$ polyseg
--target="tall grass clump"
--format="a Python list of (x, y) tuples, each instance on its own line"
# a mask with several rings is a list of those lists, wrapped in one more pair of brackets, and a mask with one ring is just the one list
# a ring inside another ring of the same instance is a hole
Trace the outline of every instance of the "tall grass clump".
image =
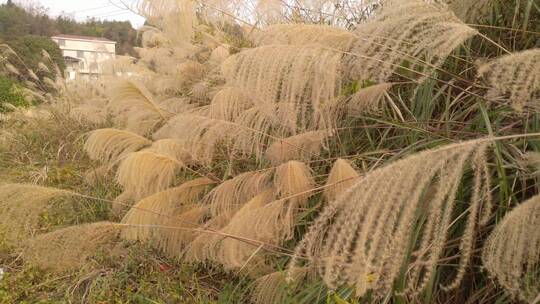
[[(539, 75), (537, 39), (540, 13), (534, 1), (429, 1), (425, 0), (347, 1), (231, 1), (143, 0), (130, 8), (147, 17), (137, 58), (121, 58), (107, 64), (126, 73), (106, 74), (96, 82), (59, 84), (59, 96), (49, 105), (41, 108), (47, 115), (60, 108), (76, 127), (73, 160), (85, 165), (75, 170), (79, 182), (50, 184), (47, 178), (37, 178), (20, 185), (10, 174), (0, 187), (0, 208), (8, 217), (0, 221), (2, 231), (25, 231), (26, 238), (13, 242), (24, 263), (53, 273), (83, 270), (98, 273), (115, 273), (98, 254), (117, 262), (123, 249), (142, 245), (153, 252), (149, 262), (159, 261), (160, 276), (171, 270), (165, 259), (181, 268), (194, 267), (188, 277), (235, 282), (232, 288), (221, 290), (209, 301), (272, 303), (490, 303), (534, 302), (539, 300), (538, 179), (524, 168), (523, 156), (539, 151), (540, 123), (538, 119)], [(69, 213), (70, 219), (43, 231), (37, 223), (56, 205), (50, 202), (68, 197), (72, 206), (86, 201), (99, 216), (84, 218)], [(13, 132), (18, 116), (13, 113), (0, 137), (14, 151), (25, 150)], [(84, 280), (99, 282), (99, 275), (88, 275)], [(31, 161), (19, 158), (21, 171)], [(49, 262), (64, 254), (63, 264)], [(65, 145), (58, 144), (58, 156)]]

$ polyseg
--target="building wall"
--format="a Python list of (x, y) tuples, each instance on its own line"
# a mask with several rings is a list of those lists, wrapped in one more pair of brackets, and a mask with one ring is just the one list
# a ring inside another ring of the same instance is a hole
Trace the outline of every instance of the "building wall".
[(76, 69), (77, 74), (101, 74), (103, 71), (103, 62), (116, 57), (115, 52), (115, 42), (95, 41), (89, 41), (66, 38), (53, 37), (52, 40), (58, 44), (63, 53), (63, 56), (68, 56), (80, 59), (81, 60), (78, 65), (71, 65), (70, 70)]

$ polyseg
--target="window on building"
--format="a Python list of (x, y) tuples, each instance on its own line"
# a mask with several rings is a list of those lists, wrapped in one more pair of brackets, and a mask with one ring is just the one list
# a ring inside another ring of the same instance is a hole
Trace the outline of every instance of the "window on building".
[(63, 39), (58, 39), (58, 42), (59, 46), (65, 46), (66, 45), (66, 41)]
[(84, 51), (77, 51), (77, 57), (80, 58), (84, 58)]

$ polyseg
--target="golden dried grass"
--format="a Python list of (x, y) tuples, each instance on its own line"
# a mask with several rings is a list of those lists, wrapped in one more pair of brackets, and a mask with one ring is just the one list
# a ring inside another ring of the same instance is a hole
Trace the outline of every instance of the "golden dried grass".
[(24, 243), (22, 254), (23, 260), (30, 265), (58, 273), (63, 273), (92, 268), (92, 263), (91, 258), (99, 252), (106, 255), (110, 255), (117, 240), (121, 228), (114, 223), (108, 222), (100, 222), (98, 223), (86, 224), (78, 226), (73, 226), (37, 236)]
[(324, 195), (327, 201), (331, 203), (337, 199), (341, 195), (342, 195), (355, 184), (358, 182), (360, 176), (356, 170), (352, 167), (349, 161), (343, 159), (339, 159), (335, 161), (333, 166), (329, 174), (324, 192)]
[(139, 200), (145, 197), (164, 190), (170, 187), (174, 182), (179, 171), (184, 165), (182, 162), (167, 155), (145, 150), (137, 152), (131, 153), (122, 160), (118, 168), (116, 176), (116, 180), (124, 189), (125, 194), (135, 200)]
[[(467, 163), (470, 159), (474, 164), (474, 179), (468, 218), (460, 242), (460, 254), (456, 276), (446, 287), (453, 288), (459, 285), (471, 255), (477, 221), (486, 223), (489, 218), (491, 204), (489, 174), (485, 161), (486, 141), (480, 140), (456, 144), (415, 154), (369, 173), (331, 204), (324, 209), (296, 249), (296, 256), (306, 256), (319, 270), (326, 284), (332, 289), (345, 284), (355, 286), (357, 295), (361, 296), (370, 290), (381, 296), (390, 292), (404, 262), (408, 267), (405, 293), (414, 294), (423, 290), (433, 274), (443, 250), (449, 228), (452, 224), (456, 193)], [(418, 241), (414, 241), (412, 231), (417, 218), (425, 213), (427, 221), (423, 224)], [(409, 246), (413, 246), (414, 250), (411, 260), (405, 260)], [(428, 187), (433, 197), (426, 198), (423, 194)], [(292, 260), (291, 269), (295, 267), (296, 261)]]
[(326, 25), (306, 24), (277, 24), (268, 27), (255, 33), (254, 41), (258, 46), (275, 44), (298, 45), (309, 45), (318, 44), (326, 47), (335, 48), (345, 51), (348, 51), (356, 37), (353, 33), (343, 29)]
[(222, 66), (222, 72), (228, 84), (240, 88), (258, 98), (252, 102), (259, 103), (288, 103), (294, 105), (295, 110), (298, 114), (298, 120), (301, 130), (319, 123), (320, 109), (325, 102), (329, 102), (339, 95), (343, 84), (341, 69), (342, 65), (342, 53), (324, 49), (315, 45), (304, 46), (278, 45), (269, 45), (243, 51), (227, 59)]
[(116, 162), (130, 153), (137, 151), (152, 143), (150, 140), (134, 133), (128, 131), (108, 128), (106, 129), (100, 129), (90, 132), (88, 137), (85, 143), (84, 148), (90, 158), (107, 164)]
[(523, 111), (527, 106), (538, 109), (540, 100), (540, 49), (532, 49), (504, 56), (494, 60), (480, 67), (478, 71), (480, 75), (489, 83), (490, 87), (487, 93), (486, 97), (493, 101), (501, 101), (511, 104), (516, 111)]
[(74, 193), (65, 190), (26, 184), (4, 184), (0, 186), (0, 212), (2, 216), (0, 220), (0, 226), (3, 231), (6, 243), (17, 245), (22, 241), (34, 234), (39, 225), (40, 217), (44, 211), (48, 208), (50, 202), (56, 199), (64, 198), (74, 196)]
[(290, 274), (289, 280), (288, 280), (286, 271), (278, 271), (263, 276), (255, 280), (254, 285), (255, 286), (252, 292), (251, 298), (254, 304), (268, 304), (283, 303), (287, 300), (287, 296), (293, 293), (310, 274), (314, 270), (306, 267), (301, 268), (296, 268), (292, 274)]
[(204, 198), (202, 203), (209, 206), (212, 216), (215, 217), (222, 214), (234, 212), (241, 208), (243, 204), (247, 202), (255, 196), (271, 185), (271, 176), (273, 172), (272, 170), (260, 170), (262, 171), (245, 172), (225, 181), (215, 188), (210, 191)]
[(540, 196), (536, 196), (512, 209), (495, 228), (484, 245), (482, 260), (486, 269), (509, 294), (525, 302), (533, 303), (540, 293), (540, 277), (539, 273), (540, 267)]
[(151, 227), (161, 225), (166, 226), (171, 224), (171, 219), (192, 207), (198, 203), (202, 195), (208, 187), (215, 182), (207, 178), (199, 178), (187, 182), (177, 187), (171, 188), (144, 198), (132, 207), (122, 220), (122, 224), (132, 225), (132, 228), (126, 228), (122, 233), (122, 237), (129, 240), (150, 241), (153, 239), (159, 239), (163, 234), (161, 230)]
[(405, 60), (409, 63), (407, 71), (415, 71), (412, 76), (420, 82), (426, 80), (428, 75), (441, 66), (450, 53), (468, 39), (477, 34), (476, 30), (466, 25), (458, 18), (444, 5), (421, 0), (389, 0), (373, 16), (370, 21), (361, 25), (354, 31), (358, 37), (351, 50), (352, 54), (349, 62), (352, 77), (374, 81), (380, 83), (386, 82), (402, 65)]
[(308, 161), (316, 157), (320, 157), (321, 150), (323, 147), (324, 141), (327, 136), (327, 131), (310, 131), (279, 140), (277, 140), (269, 146), (265, 153), (265, 158), (273, 165), (278, 165), (293, 160), (304, 161)]

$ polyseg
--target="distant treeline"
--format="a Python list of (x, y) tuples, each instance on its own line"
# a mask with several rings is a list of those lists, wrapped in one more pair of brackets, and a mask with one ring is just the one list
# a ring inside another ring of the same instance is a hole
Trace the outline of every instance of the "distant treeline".
[(81, 35), (99, 37), (104, 37), (117, 42), (117, 54), (122, 55), (134, 55), (133, 47), (137, 45), (137, 34), (136, 30), (132, 28), (131, 23), (127, 21), (102, 21), (94, 19), (90, 19), (84, 22), (78, 22), (69, 17), (61, 16), (54, 18), (49, 17), (45, 8), (38, 6), (28, 6), (23, 8), (8, 1), (7, 4), (0, 5), (0, 41), (9, 42), (20, 39), (24, 36), (29, 35), (50, 37), (56, 34), (62, 34)]
[(89, 20), (85, 22), (78, 22), (71, 18), (63, 16), (52, 18), (48, 15), (47, 9), (30, 1), (23, 6), (8, 1), (7, 4), (0, 5), (0, 113), (9, 109), (6, 104), (19, 106), (24, 104), (21, 93), (22, 88), (36, 89), (42, 94), (53, 91), (48, 79), (55, 79), (57, 74), (64, 70), (65, 65), (61, 50), (49, 37), (58, 34), (65, 34), (104, 37), (117, 42), (116, 52), (120, 55), (134, 55), (134, 47), (137, 43), (137, 33), (129, 22)]

